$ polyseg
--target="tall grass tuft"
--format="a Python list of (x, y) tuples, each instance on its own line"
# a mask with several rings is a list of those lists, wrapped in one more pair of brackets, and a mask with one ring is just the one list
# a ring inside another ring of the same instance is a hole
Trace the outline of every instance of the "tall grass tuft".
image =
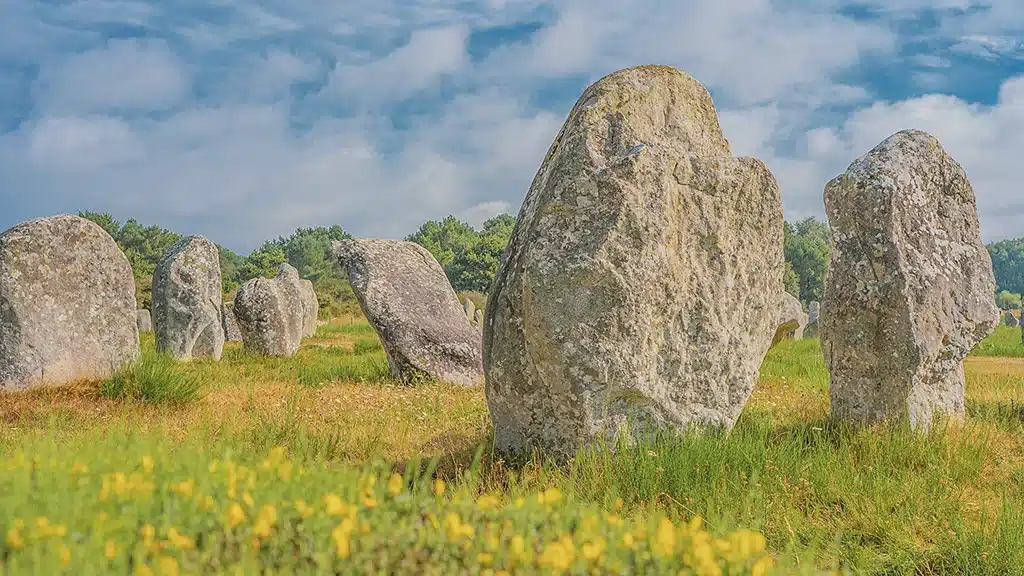
[(103, 396), (112, 398), (141, 400), (149, 403), (178, 405), (187, 404), (199, 398), (202, 388), (202, 380), (193, 372), (181, 370), (178, 362), (169, 355), (146, 350), (139, 360), (118, 370), (108, 379), (102, 383), (100, 391)]

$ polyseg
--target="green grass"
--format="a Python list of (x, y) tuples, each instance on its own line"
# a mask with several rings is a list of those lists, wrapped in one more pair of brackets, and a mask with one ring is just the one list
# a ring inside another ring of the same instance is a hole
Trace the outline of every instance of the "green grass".
[[(106, 569), (102, 538), (93, 538), (90, 516), (105, 510), (116, 525), (111, 533), (124, 548), (109, 565), (124, 572), (141, 523), (150, 522), (160, 531), (171, 525), (195, 538), (196, 550), (163, 551), (186, 569), (213, 571), (237, 564), (248, 573), (260, 566), (285, 571), (476, 572), (487, 523), (510, 521), (515, 531), (538, 536), (532, 549), (540, 553), (561, 535), (572, 534), (576, 561), (582, 552), (581, 518), (614, 514), (652, 530), (664, 514), (679, 526), (699, 514), (711, 534), (722, 538), (742, 528), (761, 532), (784, 574), (836, 569), (857, 574), (1024, 574), (1024, 364), (1012, 357), (979, 356), (1006, 335), (997, 330), (967, 361), (967, 419), (963, 425), (941, 426), (924, 436), (895, 425), (852, 430), (828, 420), (828, 377), (817, 340), (781, 342), (765, 358), (754, 394), (732, 433), (664, 436), (639, 445), (585, 450), (562, 466), (537, 460), (509, 463), (493, 455), (484, 392), (433, 382), (404, 387), (391, 379), (379, 341), (365, 320), (327, 326), (292, 358), (254, 358), (229, 345), (221, 362), (193, 362), (176, 368), (204, 384), (202, 397), (185, 404), (133, 403), (92, 394), (89, 387), (0, 395), (0, 454), (36, 459), (36, 479), (29, 482), (26, 469), (0, 467), (0, 529), (13, 526), (3, 518), (46, 516), (85, 538), (71, 542), (73, 570)], [(442, 500), (417, 488), (401, 506), (380, 492), (378, 508), (359, 511), (370, 525), (361, 543), (352, 542), (352, 566), (334, 558), (330, 533), (339, 521), (323, 518), (323, 492), (334, 489), (356, 504), (358, 477), (375, 471), (382, 483), (392, 469), (402, 473), (406, 486), (422, 486), (435, 476), (448, 482), (449, 491)], [(213, 458), (255, 465), (275, 446), (284, 447), (294, 463), (309, 475), (287, 481), (260, 476), (248, 507), (240, 489), (232, 500), (224, 491), (224, 478), (207, 470)], [(137, 471), (142, 454), (156, 458), (153, 500), (144, 505), (96, 501), (104, 473)], [(0, 571), (16, 572), (32, 561), (43, 572), (60, 561), (58, 548), (17, 557), (0, 542)], [(554, 486), (565, 496), (565, 504), (550, 515), (519, 516), (514, 505)], [(451, 546), (444, 536), (443, 516), (454, 510), (478, 532), (469, 547)], [(252, 550), (254, 521), (264, 503), (276, 506), (280, 520), (273, 539)], [(216, 498), (214, 511), (196, 510), (169, 491), (170, 484), (194, 477), (197, 492)], [(247, 522), (226, 533), (221, 523), (230, 500), (246, 508)], [(469, 502), (486, 494), (498, 499), (493, 516), (476, 515)], [(67, 469), (77, 461), (87, 464), (92, 475), (82, 486), (75, 486)], [(294, 500), (302, 498), (317, 509), (309, 523), (296, 521)], [(506, 533), (491, 561), (497, 566), (509, 558)], [(610, 550), (608, 561), (648, 562)], [(420, 458), (436, 458), (436, 467), (422, 465)], [(424, 513), (442, 518), (435, 528)]]
[(157, 353), (151, 349), (145, 349), (137, 361), (121, 368), (100, 385), (100, 394), (109, 398), (138, 400), (158, 404), (188, 404), (198, 399), (202, 391), (203, 382), (197, 375), (185, 369), (170, 355)]
[(1005, 357), (1024, 358), (1024, 345), (1021, 340), (1021, 329), (999, 326), (994, 331), (992, 334), (976, 346), (970, 354), (974, 356)]

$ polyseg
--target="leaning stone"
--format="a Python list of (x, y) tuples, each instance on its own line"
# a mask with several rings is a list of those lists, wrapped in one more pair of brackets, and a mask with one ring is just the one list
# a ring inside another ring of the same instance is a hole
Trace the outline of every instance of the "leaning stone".
[(146, 309), (139, 309), (136, 313), (136, 321), (139, 332), (149, 332), (153, 330), (150, 311)]
[(783, 290), (783, 216), (778, 185), (769, 170), (757, 158), (735, 158), (721, 132), (713, 101), (704, 86), (683, 72), (666, 66), (643, 66), (611, 73), (584, 91), (548, 152), (526, 196), (510, 242), (493, 283), (484, 315), (485, 390), (499, 452), (538, 449), (554, 454), (573, 454), (579, 445), (628, 432), (630, 437), (655, 429), (681, 432), (691, 425), (732, 428), (751, 392), (777, 326), (778, 302)]
[(319, 311), (319, 305), (313, 284), (310, 280), (302, 279), (300, 283), (302, 290), (303, 320), (303, 325), (302, 336), (307, 338), (315, 336), (317, 327), (317, 319)]
[(473, 320), (475, 311), (476, 311), (474, 302), (470, 298), (466, 297), (464, 300), (464, 311), (467, 318), (471, 321)]
[(1006, 312), (1004, 318), (1004, 322), (1005, 326), (1014, 328), (1018, 327), (1019, 323), (1018, 319), (1010, 312)]
[(231, 342), (242, 341), (242, 334), (233, 310), (234, 302), (222, 304), (223, 328), (226, 342)]
[(775, 332), (772, 342), (772, 347), (784, 339), (801, 339), (808, 319), (808, 314), (803, 312), (801, 303), (797, 298), (785, 291), (781, 297), (779, 309), (778, 325)]
[(136, 312), (135, 285), (130, 264), (113, 239), (101, 227), (83, 218), (64, 214), (26, 221), (0, 234), (0, 390), (13, 391), (85, 379), (108, 378), (116, 369), (139, 358), (139, 336)]
[(157, 351), (167, 351), (177, 359), (208, 358), (221, 359), (224, 341), (222, 310), (222, 283), (218, 247), (203, 236), (190, 236), (180, 240), (172, 246), (159, 262), (154, 273), (152, 286), (153, 320)]
[(251, 279), (241, 286), (235, 298), (233, 309), (242, 334), (244, 350), (252, 354), (271, 356), (293, 356), (300, 347), (302, 335), (304, 314), (302, 290), (298, 273), (291, 265), (285, 263), (280, 266), (279, 274), (273, 279), (259, 277)]
[(481, 334), (470, 325), (463, 309), (442, 268), (427, 250), (415, 243), (401, 241), (370, 239), (353, 239), (333, 243), (332, 253), (346, 272), (364, 313), (379, 335), (386, 353), (392, 374), (404, 382), (414, 382), (425, 376), (465, 386), (479, 385), (482, 381)]
[(825, 361), (831, 373), (830, 395), (833, 415), (856, 425), (906, 418), (914, 429), (928, 430), (935, 415), (942, 413), (957, 419), (964, 413), (964, 378), (962, 360), (997, 324), (999, 315), (994, 300), (995, 285), (990, 257), (980, 237), (974, 192), (961, 166), (946, 153), (935, 138), (918, 130), (904, 130), (891, 136), (852, 163), (845, 173), (826, 184), (824, 196), (832, 237), (821, 334)]

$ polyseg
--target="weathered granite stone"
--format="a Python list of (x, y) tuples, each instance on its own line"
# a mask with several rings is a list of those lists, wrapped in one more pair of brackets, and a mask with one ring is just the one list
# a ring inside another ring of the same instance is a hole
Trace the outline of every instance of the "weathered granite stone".
[(253, 354), (272, 356), (293, 356), (301, 345), (304, 313), (302, 290), (298, 273), (291, 265), (285, 263), (280, 266), (279, 274), (273, 279), (258, 277), (244, 283), (236, 295), (233, 308), (243, 339), (244, 350)]
[(64, 214), (25, 221), (0, 235), (0, 390), (19, 390), (83, 379), (104, 379), (122, 365), (135, 361), (139, 355), (139, 335), (136, 314), (135, 285), (130, 264), (113, 239), (99, 226), (83, 218)]
[(168, 352), (180, 361), (196, 358), (221, 359), (224, 341), (222, 310), (222, 282), (218, 247), (203, 236), (190, 236), (177, 241), (160, 260), (154, 274), (152, 287), (153, 321), (157, 351)]
[(303, 279), (299, 281), (302, 289), (303, 321), (302, 337), (309, 337), (315, 336), (317, 327), (317, 319), (319, 311), (319, 305), (313, 284), (310, 280)]
[(473, 323), (475, 326), (482, 327), (483, 321), (483, 309), (475, 309), (473, 317)]
[(783, 288), (783, 218), (779, 189), (770, 171), (757, 158), (734, 158), (719, 126), (716, 110), (705, 87), (683, 72), (666, 66), (640, 66), (606, 76), (584, 91), (548, 152), (528, 192), (490, 292), (484, 315), (484, 354), (487, 398), (499, 452), (537, 448), (552, 454), (570, 454), (581, 444), (625, 431), (632, 435), (657, 428), (680, 431), (692, 424), (731, 428), (747, 401), (777, 325), (778, 304)]
[(482, 384), (481, 334), (470, 325), (463, 309), (442, 268), (427, 250), (415, 243), (401, 241), (370, 239), (354, 239), (333, 243), (332, 252), (346, 272), (364, 313), (379, 334), (393, 375), (404, 382), (413, 382), (425, 375), (440, 380), (466, 386)]
[(242, 341), (242, 334), (233, 311), (234, 302), (222, 304), (223, 328), (226, 342), (231, 342)]
[(136, 315), (137, 325), (139, 332), (149, 332), (153, 330), (150, 311), (147, 309), (138, 309)]
[(808, 319), (808, 314), (803, 311), (800, 301), (796, 297), (784, 291), (780, 299), (778, 323), (772, 342), (772, 347), (784, 339), (801, 339)]
[(470, 298), (466, 297), (464, 300), (464, 311), (467, 318), (471, 321), (473, 320), (476, 310), (474, 302)]
[(811, 301), (808, 306), (808, 322), (804, 329), (803, 334), (804, 338), (819, 338), (820, 318), (820, 303), (817, 301)]
[(1004, 322), (1005, 326), (1014, 328), (1018, 327), (1019, 323), (1017, 317), (1010, 312), (1006, 312), (1004, 318)]
[(974, 193), (961, 166), (946, 153), (935, 138), (918, 130), (904, 130), (891, 136), (852, 163), (845, 173), (826, 184), (824, 198), (833, 237), (826, 285), (821, 333), (825, 361), (831, 373), (830, 396), (834, 416), (857, 425), (906, 417), (913, 428), (926, 430), (938, 412), (960, 418), (964, 409), (964, 378), (961, 360), (994, 328), (999, 316), (993, 297), (995, 286), (990, 257), (980, 238)]

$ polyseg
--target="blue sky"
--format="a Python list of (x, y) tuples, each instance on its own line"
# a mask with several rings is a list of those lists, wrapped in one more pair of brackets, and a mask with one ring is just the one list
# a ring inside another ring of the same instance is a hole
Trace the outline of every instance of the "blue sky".
[(823, 215), (823, 184), (885, 137), (905, 127), (929, 131), (964, 166), (974, 186), (985, 240), (1024, 235), (1024, 199), (1016, 166), (1024, 160), (1024, 0), (902, 0), (850, 2), (839, 0), (650, 0), (626, 3), (618, 0), (454, 0), (325, 2), (309, 0), (78, 0), (74, 2), (0, 0), (0, 230), (30, 217), (91, 209), (208, 237), (242, 253), (299, 226), (339, 224), (358, 236), (403, 237), (424, 221), (454, 214), (475, 224), (500, 212), (515, 213), (551, 141), (583, 87), (603, 75), (631, 65), (660, 62), (685, 70), (709, 87), (734, 153), (762, 158), (780, 182), (787, 219)]

